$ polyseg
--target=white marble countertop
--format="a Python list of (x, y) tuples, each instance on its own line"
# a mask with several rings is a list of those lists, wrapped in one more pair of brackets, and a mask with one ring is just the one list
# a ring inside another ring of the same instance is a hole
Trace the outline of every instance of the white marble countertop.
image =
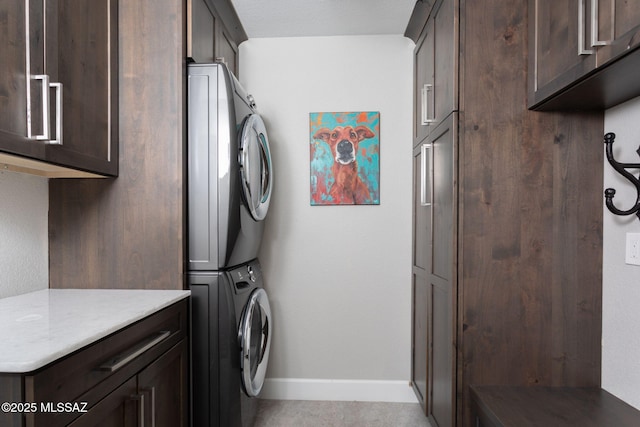
[(48, 289), (0, 299), (0, 372), (11, 373), (28, 373), (44, 366), (64, 356), (160, 310), (188, 296), (191, 291), (170, 290), (76, 289)]

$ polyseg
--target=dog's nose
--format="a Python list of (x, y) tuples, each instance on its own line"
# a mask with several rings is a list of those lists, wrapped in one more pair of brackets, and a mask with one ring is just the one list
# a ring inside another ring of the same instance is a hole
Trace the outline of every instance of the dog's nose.
[(339, 154), (348, 154), (352, 152), (353, 150), (353, 145), (350, 141), (346, 140), (343, 140), (339, 142), (337, 146), (337, 150)]

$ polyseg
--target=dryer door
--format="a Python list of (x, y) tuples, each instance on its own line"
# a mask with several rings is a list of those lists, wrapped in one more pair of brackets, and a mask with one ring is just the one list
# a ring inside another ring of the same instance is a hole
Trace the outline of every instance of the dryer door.
[(261, 117), (255, 113), (248, 116), (244, 122), (240, 133), (239, 154), (239, 160), (243, 193), (243, 198), (254, 220), (261, 221), (266, 217), (270, 201), (273, 182), (272, 166), (268, 140), (265, 126)]
[(248, 396), (253, 397), (257, 396), (260, 392), (264, 383), (267, 367), (271, 341), (271, 312), (267, 295), (264, 289), (258, 288), (253, 291), (245, 308), (241, 319), (239, 335), (241, 350), (241, 364), (243, 388)]

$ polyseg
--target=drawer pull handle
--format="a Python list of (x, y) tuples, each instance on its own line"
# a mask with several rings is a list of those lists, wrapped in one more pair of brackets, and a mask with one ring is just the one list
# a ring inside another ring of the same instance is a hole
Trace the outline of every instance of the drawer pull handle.
[(172, 333), (169, 331), (160, 331), (148, 337), (130, 349), (110, 359), (100, 366), (99, 370), (113, 372), (130, 362), (143, 353), (166, 339)]

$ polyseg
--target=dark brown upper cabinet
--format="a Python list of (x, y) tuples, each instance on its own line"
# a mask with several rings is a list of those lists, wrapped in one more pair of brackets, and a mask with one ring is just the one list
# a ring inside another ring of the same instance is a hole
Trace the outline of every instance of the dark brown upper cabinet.
[(27, 2), (1, 2), (0, 15), (14, 18), (0, 21), (0, 29), (8, 38), (3, 44), (3, 57), (0, 63), (0, 161), (18, 170), (54, 177), (73, 176), (117, 176), (118, 169), (118, 0), (84, 0), (80, 1), (60, 0), (34, 0)]
[(454, 70), (456, 58), (454, 40), (454, 12), (453, 2), (447, 2), (437, 1), (430, 11), (429, 16), (418, 38), (415, 49), (414, 72), (415, 85), (414, 90), (414, 147), (426, 137), (453, 111), (457, 110), (456, 82)]
[(238, 45), (248, 38), (233, 7), (228, 1), (214, 0), (187, 0), (187, 56), (192, 62), (201, 63), (224, 62), (237, 77), (239, 72), (238, 65)]
[(560, 2), (552, 0), (529, 0), (529, 88), (528, 105), (531, 110), (579, 110), (608, 108), (640, 95), (640, 81), (637, 77), (637, 71), (640, 66), (640, 3), (623, 0), (571, 0)]

